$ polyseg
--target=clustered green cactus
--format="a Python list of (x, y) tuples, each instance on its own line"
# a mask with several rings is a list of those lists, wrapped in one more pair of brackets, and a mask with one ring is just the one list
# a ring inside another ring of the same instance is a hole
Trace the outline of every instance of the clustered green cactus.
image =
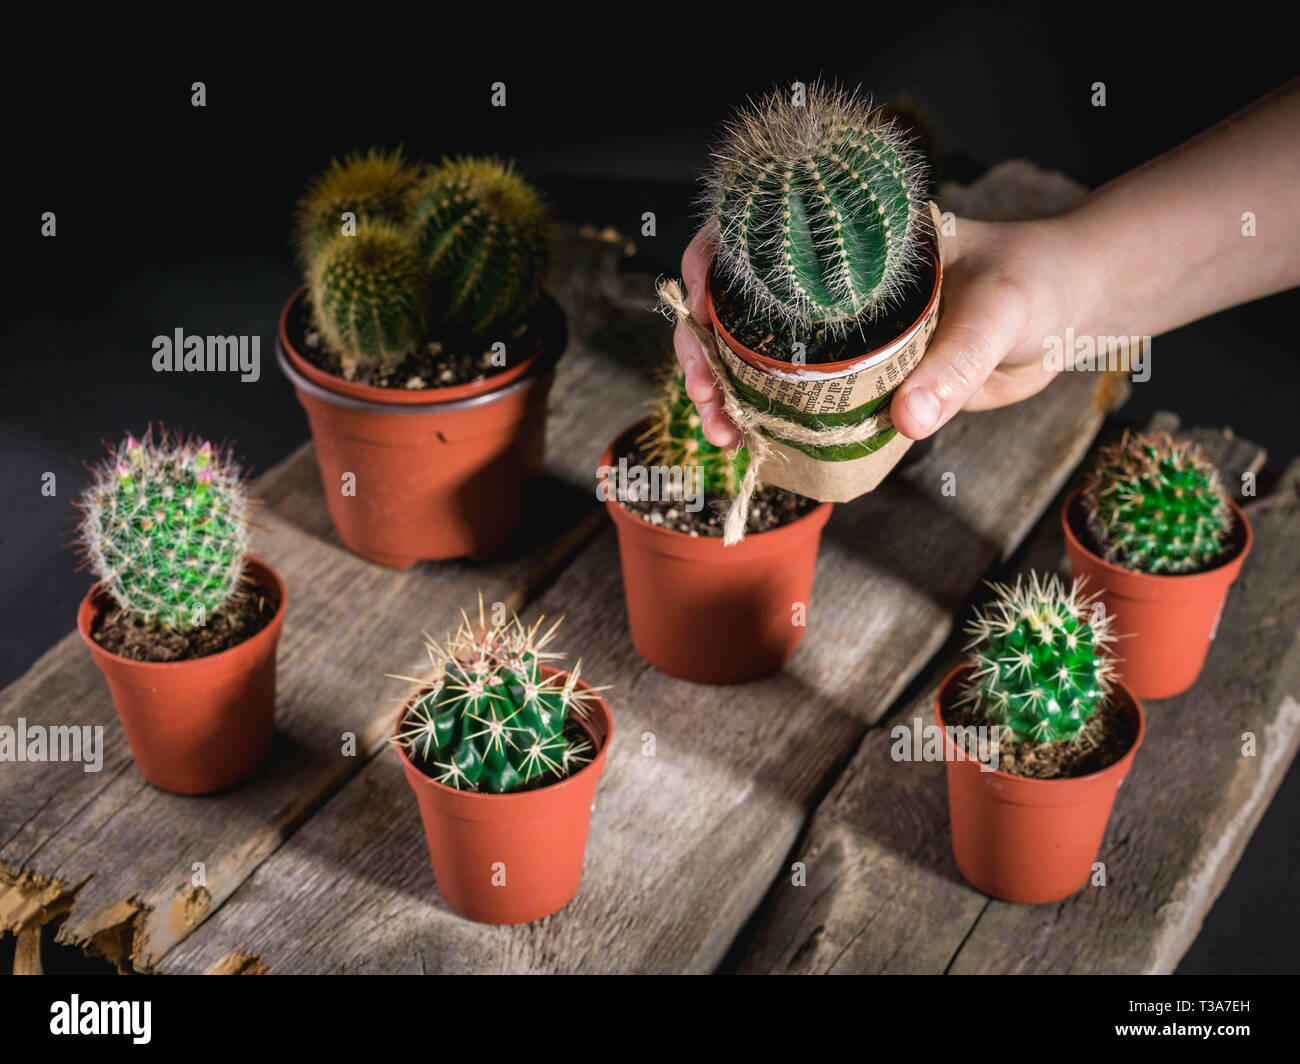
[(398, 153), (373, 151), (337, 161), (309, 187), (298, 208), (298, 245), (306, 270), (316, 322), (329, 347), (338, 355), (349, 378), (360, 368), (390, 373), (425, 340), (471, 339), (481, 341), (517, 325), (536, 304), (550, 257), (550, 217), (537, 192), (508, 165), (495, 159), (461, 158), (445, 160), (422, 175)]
[(735, 495), (748, 467), (748, 450), (742, 447), (735, 451), (716, 446), (705, 437), (699, 412), (686, 392), (685, 379), (681, 372), (669, 371), (665, 375), (652, 409), (649, 425), (639, 440), (649, 463), (680, 469), (694, 478), (691, 486), (707, 494)]
[(1103, 448), (1081, 495), (1088, 526), (1108, 560), (1138, 572), (1172, 574), (1195, 572), (1211, 564), (1223, 554), (1232, 525), (1232, 515), (1215, 468), (1194, 442), (1177, 440), (1166, 432), (1153, 436), (1125, 434), (1120, 442)]
[(1073, 739), (1105, 700), (1115, 674), (1109, 645), (1114, 639), (1109, 618), (1096, 600), (1082, 595), (1077, 582), (1067, 590), (1058, 577), (1033, 574), (1027, 583), (1018, 578), (1014, 586), (992, 585), (996, 596), (968, 627), (976, 666), (962, 699), (982, 707), (989, 720), (1008, 729), (1015, 740), (1041, 743)]
[(216, 451), (210, 442), (164, 437), (156, 443), (148, 431), (141, 440), (129, 435), (94, 472), (94, 480), (81, 497), (80, 540), (92, 570), (124, 611), (141, 622), (172, 628), (200, 628), (239, 591), (249, 537), (247, 519), (248, 501), (239, 470), (228, 453)]
[(723, 281), (741, 292), (753, 309), (782, 331), (800, 335), (819, 325), (836, 336), (892, 307), (909, 288), (924, 258), (929, 220), (925, 209), (926, 163), (896, 123), (856, 95), (813, 84), (802, 101), (777, 91), (729, 122), (707, 183), (706, 206), (717, 227), (718, 245), (715, 267)]
[(554, 782), (593, 760), (595, 750), (574, 718), (588, 718), (587, 702), (598, 698), (597, 688), (579, 686), (581, 661), (570, 671), (543, 675), (543, 665), (565, 655), (547, 651), (560, 621), (542, 633), (542, 618), (528, 628), (515, 616), (502, 625), (485, 618), (481, 599), (477, 624), (462, 613), (462, 625), (441, 645), (425, 635), (433, 675), (419, 680), (423, 690), (408, 704), (394, 740), (418, 768), (435, 781), (458, 789), (502, 793)]

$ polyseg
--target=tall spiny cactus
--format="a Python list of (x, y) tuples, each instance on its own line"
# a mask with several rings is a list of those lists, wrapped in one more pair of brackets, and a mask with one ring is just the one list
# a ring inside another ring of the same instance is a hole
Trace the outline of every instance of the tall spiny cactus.
[(696, 479), (691, 486), (707, 494), (716, 493), (734, 495), (744, 477), (748, 464), (748, 451), (743, 447), (734, 452), (714, 445), (704, 436), (701, 416), (686, 392), (684, 375), (674, 370), (666, 373), (652, 409), (649, 426), (639, 441), (646, 449), (646, 457), (650, 463), (680, 469)]
[(421, 260), (406, 232), (385, 221), (360, 221), (355, 235), (338, 235), (317, 254), (309, 283), (316, 321), (329, 347), (342, 358), (345, 375), (351, 377), (360, 366), (385, 371), (395, 368), (414, 349), (422, 335), (427, 298), (427, 283)]
[(857, 95), (813, 84), (802, 103), (777, 91), (737, 116), (726, 127), (707, 181), (706, 206), (719, 231), (716, 267), (723, 281), (740, 290), (753, 309), (778, 329), (794, 333), (820, 326), (836, 336), (888, 309), (905, 293), (923, 259), (929, 221), (924, 202), (926, 163), (898, 127)]
[(91, 568), (123, 610), (138, 620), (167, 627), (188, 628), (200, 627), (238, 592), (248, 543), (247, 499), (239, 470), (228, 453), (218, 452), (206, 441), (163, 438), (155, 444), (150, 431), (141, 440), (129, 435), (94, 472), (94, 480), (81, 497), (80, 540)]
[(435, 325), (484, 338), (517, 322), (536, 302), (550, 258), (550, 215), (535, 190), (515, 173), (512, 166), (495, 159), (459, 158), (445, 161), (422, 178), (413, 192), (410, 223), (430, 277), (433, 296), (430, 312)]
[(318, 252), (344, 231), (344, 213), (352, 213), (358, 222), (365, 220), (402, 224), (406, 219), (408, 193), (417, 176), (417, 170), (406, 161), (400, 149), (392, 152), (372, 148), (365, 153), (351, 153), (342, 160), (335, 159), (325, 171), (313, 180), (299, 202), (297, 210), (297, 242), (302, 260), (310, 266)]
[(1113, 641), (1109, 618), (1093, 599), (1082, 597), (1077, 583), (1067, 591), (1058, 577), (1033, 574), (1027, 583), (1018, 578), (1014, 586), (992, 585), (996, 596), (966, 629), (973, 638), (967, 649), (975, 649), (976, 669), (962, 699), (982, 707), (990, 720), (1009, 729), (1015, 739), (1042, 743), (1073, 738), (1106, 698), (1115, 673), (1108, 645)]
[(1082, 495), (1089, 529), (1103, 549), (1105, 558), (1129, 569), (1156, 574), (1192, 573), (1209, 565), (1224, 553), (1233, 518), (1215, 468), (1192, 441), (1178, 441), (1165, 432), (1153, 437), (1126, 434), (1119, 443), (1102, 448)]
[(542, 665), (565, 655), (546, 651), (560, 622), (542, 632), (542, 618), (528, 628), (516, 617), (501, 625), (485, 618), (481, 596), (477, 624), (462, 613), (462, 624), (442, 645), (425, 636), (433, 674), (407, 708), (394, 739), (416, 766), (437, 782), (459, 789), (502, 793), (559, 780), (592, 760), (593, 747), (573, 718), (587, 719), (587, 703), (597, 698), (597, 689), (579, 686), (580, 660), (570, 672), (543, 676)]

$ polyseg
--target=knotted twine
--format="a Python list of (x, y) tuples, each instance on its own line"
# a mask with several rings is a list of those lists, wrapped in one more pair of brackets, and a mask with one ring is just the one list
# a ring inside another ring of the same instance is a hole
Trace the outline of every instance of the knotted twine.
[(695, 318), (687, 307), (680, 283), (674, 279), (660, 279), (657, 288), (661, 311), (672, 320), (687, 326), (698, 340), (723, 398), (723, 409), (744, 435), (750, 458), (746, 473), (730, 506), (724, 524), (723, 546), (731, 546), (744, 539), (753, 494), (757, 490), (759, 469), (770, 459), (783, 456), (773, 448), (769, 435), (774, 435), (798, 444), (821, 447), (859, 443), (893, 427), (887, 404), (877, 413), (857, 423), (822, 429), (815, 429), (760, 409), (741, 396), (731, 381), (723, 359), (721, 337)]

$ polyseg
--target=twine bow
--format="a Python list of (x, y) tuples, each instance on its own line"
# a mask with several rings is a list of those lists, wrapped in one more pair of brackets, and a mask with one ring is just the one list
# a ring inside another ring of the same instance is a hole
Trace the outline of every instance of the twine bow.
[(822, 429), (815, 429), (759, 409), (739, 394), (726, 369), (721, 348), (723, 342), (717, 334), (695, 318), (687, 307), (680, 283), (674, 279), (662, 279), (656, 284), (661, 310), (677, 322), (686, 325), (698, 340), (723, 398), (723, 409), (744, 435), (750, 458), (746, 473), (730, 506), (724, 524), (723, 546), (732, 546), (744, 539), (753, 495), (758, 486), (758, 471), (770, 458), (783, 457), (774, 448), (768, 436), (775, 436), (799, 444), (824, 447), (862, 442), (892, 427), (893, 422), (887, 407), (859, 422)]

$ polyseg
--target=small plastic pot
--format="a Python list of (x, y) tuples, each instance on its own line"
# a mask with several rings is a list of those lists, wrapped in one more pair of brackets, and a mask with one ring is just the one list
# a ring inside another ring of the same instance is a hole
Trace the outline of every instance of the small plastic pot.
[[(740, 543), (725, 548), (720, 537), (697, 537), (651, 525), (622, 506), (611, 482), (605, 490), (607, 508), (618, 535), (629, 628), (636, 649), (648, 663), (669, 675), (698, 683), (727, 684), (750, 681), (779, 672), (801, 642), (806, 626), (797, 623), (796, 604), (802, 604), (805, 616), (811, 597), (821, 532), (833, 508), (826, 502), (792, 523), (765, 532), (747, 535)], [(604, 453), (601, 466), (610, 470), (646, 424), (641, 422), (625, 431)]]
[(510, 369), (475, 384), (405, 391), (349, 382), (312, 366), (293, 346), (289, 324), (305, 291), (303, 287), (287, 302), (279, 321), (277, 351), (280, 366), (293, 385), (310, 423), (327, 506), (341, 541), (356, 554), (383, 565), (404, 570), (419, 561), (465, 557), (483, 561), (501, 553), (523, 525), (529, 481), (541, 471), (544, 450), (547, 395), (554, 378), (554, 365), (566, 344), (566, 322), (557, 303), (545, 296), (538, 309), (544, 341), (536, 352)]
[[(1135, 735), (1131, 748), (1118, 761), (1095, 773), (1075, 778), (1043, 780), (1020, 777), (999, 771), (986, 771), (977, 760), (962, 758), (951, 735), (943, 730), (953, 852), (961, 874), (981, 892), (1012, 903), (1041, 904), (1059, 900), (1076, 892), (1088, 882), (1099, 853), (1118, 788), (1126, 776), (1145, 734), (1145, 720), (1140, 702), (1127, 688), (1118, 683), (1111, 693), (1128, 718)], [(966, 662), (948, 675), (935, 693), (936, 722), (944, 729), (944, 712), (958, 696), (972, 663)]]
[(1236, 502), (1230, 502), (1234, 521), (1232, 545), (1222, 561), (1212, 569), (1190, 574), (1153, 574), (1131, 571), (1103, 559), (1090, 548), (1080, 490), (1071, 495), (1062, 509), (1061, 518), (1072, 575), (1084, 578), (1084, 590), (1098, 593), (1118, 638), (1115, 645), (1118, 676), (1139, 698), (1158, 699), (1180, 694), (1194, 685), (1202, 669), (1231, 585), (1235, 582), (1254, 539), (1248, 518)]
[[(459, 790), (434, 781), (413, 764), (403, 749), (397, 746), (408, 782), (416, 796), (438, 889), (451, 908), (474, 921), (495, 924), (515, 924), (536, 921), (562, 908), (574, 896), (580, 883), (595, 790), (603, 769), (614, 726), (607, 702), (599, 696), (586, 703), (589, 719), (583, 723), (597, 753), (591, 762), (563, 780), (535, 790), (493, 794)], [(563, 675), (560, 669), (542, 667), (544, 677)], [(590, 690), (581, 680), (578, 687)]]
[(78, 610), (78, 630), (106, 679), (137, 768), (148, 782), (163, 790), (183, 794), (207, 794), (240, 784), (255, 772), (271, 748), (275, 731), (276, 648), (283, 626), (288, 591), (280, 575), (266, 563), (249, 556), (246, 576), (279, 604), (270, 622), (245, 642), (215, 654), (190, 660), (160, 663), (129, 660), (105, 650), (90, 635), (112, 601), (101, 583), (90, 589)]

